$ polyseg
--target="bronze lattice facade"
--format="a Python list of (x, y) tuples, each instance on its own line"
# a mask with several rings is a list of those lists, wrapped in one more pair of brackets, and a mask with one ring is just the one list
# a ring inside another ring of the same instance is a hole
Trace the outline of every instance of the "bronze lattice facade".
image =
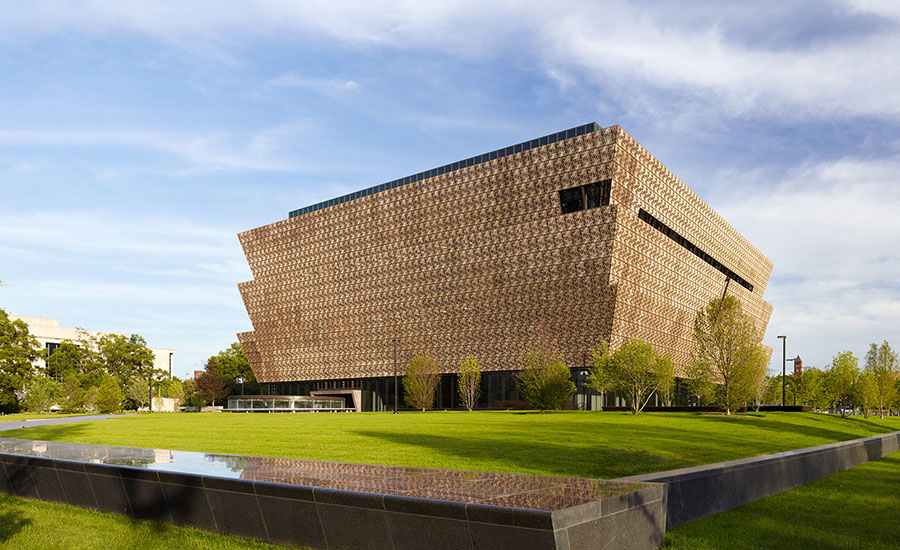
[(288, 219), (239, 234), (255, 280), (238, 285), (255, 330), (238, 335), (258, 380), (264, 384), (350, 380), (350, 385), (394, 375), (394, 338), (401, 370), (415, 354), (425, 353), (437, 358), (445, 372), (454, 373), (466, 354), (476, 354), (484, 371), (508, 372), (518, 370), (522, 353), (539, 332), (555, 341), (569, 366), (582, 365), (590, 349), (606, 339), (614, 346), (634, 337), (648, 340), (682, 367), (690, 361), (692, 323), (697, 311), (716, 295), (734, 294), (764, 331), (773, 308), (762, 298), (773, 264), (692, 191), (618, 126), (604, 128), (588, 124), (292, 212)]

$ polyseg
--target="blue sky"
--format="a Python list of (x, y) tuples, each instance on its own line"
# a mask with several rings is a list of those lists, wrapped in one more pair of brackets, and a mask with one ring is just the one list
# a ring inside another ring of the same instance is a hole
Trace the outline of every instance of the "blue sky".
[(776, 307), (764, 342), (777, 349), (771, 367), (781, 366), (778, 334), (788, 334), (788, 356), (802, 355), (806, 365), (825, 366), (836, 352), (849, 349), (862, 356), (870, 343), (888, 339), (900, 348), (900, 185), (900, 3), (863, 0), (697, 4), (690, 2), (473, 2), (468, 0), (394, 3), (241, 1), (208, 3), (93, 1), (13, 3), (0, 18), (0, 281), (0, 307), (15, 313), (59, 318), (61, 325), (144, 335), (151, 345), (176, 348), (175, 373), (183, 376), (251, 327), (235, 284), (251, 278), (235, 233), (283, 219), (291, 209), (586, 122), (622, 126), (755, 244), (776, 266), (764, 297)]

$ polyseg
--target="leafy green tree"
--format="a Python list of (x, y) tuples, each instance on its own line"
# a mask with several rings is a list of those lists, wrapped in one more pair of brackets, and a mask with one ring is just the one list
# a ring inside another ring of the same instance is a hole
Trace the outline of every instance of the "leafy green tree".
[(37, 376), (28, 381), (25, 398), (25, 405), (28, 410), (34, 412), (47, 412), (55, 404), (59, 396), (61, 388), (60, 382), (51, 378), (44, 376)]
[(108, 413), (120, 411), (122, 407), (124, 396), (118, 382), (115, 377), (106, 375), (96, 393), (94, 404), (99, 413)]
[(175, 399), (176, 403), (176, 407), (185, 402), (185, 394), (183, 382), (174, 376), (170, 379), (165, 379), (160, 382), (160, 390), (163, 396), (166, 397)]
[(480, 393), (481, 369), (476, 357), (473, 355), (468, 355), (462, 362), (458, 376), (458, 390), (460, 399), (462, 403), (468, 411), (472, 411), (477, 404)]
[(206, 363), (204, 372), (196, 380), (197, 391), (203, 399), (215, 406), (216, 401), (226, 398), (230, 393), (224, 378), (220, 374), (220, 369), (216, 358), (210, 358)]
[(585, 382), (586, 386), (600, 394), (600, 405), (599, 410), (603, 411), (603, 406), (605, 394), (613, 389), (615, 382), (611, 376), (610, 367), (611, 356), (608, 342), (603, 342), (598, 346), (591, 351), (591, 364)]
[(98, 376), (102, 376), (102, 370), (99, 366), (96, 356), (86, 341), (75, 342), (70, 340), (64, 340), (54, 352), (47, 357), (47, 376), (57, 379), (62, 379), (69, 372), (84, 374), (92, 373)]
[(154, 353), (147, 347), (145, 339), (136, 333), (128, 337), (118, 334), (106, 334), (97, 339), (97, 353), (106, 373), (116, 378), (121, 389), (126, 388), (129, 382), (134, 378), (150, 379), (154, 362)]
[(845, 414), (845, 408), (852, 398), (853, 387), (859, 376), (858, 358), (855, 357), (851, 351), (843, 351), (834, 356), (831, 365), (826, 374), (826, 385), (829, 396), (832, 402), (840, 404), (842, 419)]
[(764, 401), (769, 404), (775, 404), (780, 405), (782, 401), (782, 376), (780, 373), (775, 376), (770, 377), (767, 382), (767, 388), (765, 394)]
[(71, 413), (84, 411), (86, 407), (86, 391), (82, 386), (79, 377), (80, 376), (71, 371), (65, 374), (60, 390), (59, 399), (59, 404), (63, 412)]
[(863, 411), (864, 418), (868, 418), (870, 410), (879, 404), (879, 395), (875, 373), (868, 371), (863, 371), (854, 385), (853, 390), (853, 400)]
[(126, 387), (125, 393), (125, 397), (132, 400), (138, 408), (143, 408), (149, 402), (150, 384), (148, 380), (143, 378), (133, 378)]
[(872, 343), (865, 359), (865, 371), (872, 373), (875, 394), (876, 394), (879, 411), (879, 415), (883, 420), (885, 407), (890, 407), (896, 391), (896, 383), (900, 374), (900, 364), (897, 353), (893, 351), (885, 339), (880, 347)]
[(40, 348), (35, 338), (30, 335), (27, 324), (21, 320), (10, 320), (5, 310), (0, 309), (0, 413), (6, 413), (17, 412), (19, 407), (15, 392), (22, 389), (24, 382), (33, 375), (33, 363), (40, 355)]
[(759, 399), (764, 395), (767, 382), (767, 374), (768, 356), (763, 345), (745, 347), (744, 351), (745, 355), (739, 359), (743, 367), (737, 371), (734, 377), (731, 390), (731, 402), (724, 400), (727, 408), (737, 408), (749, 405), (755, 401), (759, 406)]
[(648, 403), (654, 394), (661, 393), (667, 387), (672, 385), (674, 378), (674, 366), (669, 356), (658, 356), (651, 343), (638, 339), (630, 339), (612, 353), (607, 368), (615, 387), (624, 393), (627, 397), (633, 414), (639, 414)]
[[(259, 385), (252, 370), (240, 343), (234, 342), (226, 349), (209, 358), (214, 359), (219, 368), (219, 374), (224, 380), (230, 391), (229, 394), (238, 394), (242, 389), (245, 394), (252, 395), (259, 393)], [(238, 377), (244, 377), (243, 389), (238, 381)]]
[(402, 380), (404, 392), (404, 401), (411, 407), (425, 411), (431, 409), (434, 404), (436, 391), (440, 381), (439, 365), (436, 359), (426, 355), (417, 355), (410, 363)]
[(900, 410), (900, 378), (899, 376), (894, 386), (894, 398), (890, 406), (893, 410)]
[(690, 395), (696, 397), (698, 406), (715, 398), (716, 384), (714, 383), (710, 369), (706, 368), (704, 364), (693, 361), (685, 368), (685, 380), (686, 386)]
[(723, 399), (727, 414), (731, 414), (732, 409), (749, 402), (754, 393), (755, 383), (759, 381), (759, 368), (765, 369), (766, 355), (765, 349), (760, 343), (761, 337), (751, 317), (743, 312), (740, 301), (735, 296), (726, 296), (721, 299), (715, 298), (703, 309), (698, 312), (694, 323), (693, 338), (695, 343), (694, 362), (709, 370), (713, 378), (722, 384)]
[(186, 379), (183, 383), (184, 400), (183, 403), (188, 406), (200, 408), (203, 404), (203, 399), (200, 395), (197, 389), (197, 384), (195, 379)]
[(520, 371), (517, 383), (519, 390), (531, 405), (543, 412), (547, 410), (558, 410), (564, 405), (576, 390), (575, 384), (570, 380), (571, 372), (554, 347), (545, 343), (538, 345), (524, 353), (523, 357), (524, 369)]
[(827, 407), (828, 401), (825, 390), (825, 373), (817, 368), (811, 367), (805, 368), (795, 384), (799, 403), (811, 406), (818, 409), (823, 409)]

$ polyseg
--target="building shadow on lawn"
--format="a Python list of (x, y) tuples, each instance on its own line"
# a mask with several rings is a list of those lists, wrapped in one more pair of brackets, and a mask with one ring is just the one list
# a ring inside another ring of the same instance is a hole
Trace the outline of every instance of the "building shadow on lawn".
[(0, 495), (0, 542), (5, 542), (14, 536), (27, 526), (31, 524), (33, 520), (27, 517), (17, 506), (11, 497), (4, 495)]
[[(510, 472), (609, 479), (649, 472), (672, 469), (683, 466), (684, 460), (662, 456), (645, 450), (627, 450), (604, 446), (588, 447), (571, 445), (569, 441), (554, 443), (543, 441), (519, 441), (507, 438), (479, 436), (475, 438), (427, 434), (405, 434), (364, 430), (353, 430), (355, 434), (378, 439), (392, 444), (430, 449), (448, 457), (502, 465), (503, 470)], [(462, 464), (451, 469), (480, 469)]]
[(68, 438), (84, 434), (86, 430), (85, 422), (72, 423), (38, 426), (30, 427), (7, 431), (0, 432), (0, 438), (29, 439), (36, 440), (59, 441), (64, 441)]
[(765, 418), (741, 419), (716, 416), (698, 416), (701, 421), (709, 423), (722, 423), (747, 422), (749, 426), (769, 430), (780, 433), (788, 432), (805, 436), (819, 437), (826, 440), (816, 445), (866, 437), (888, 433), (893, 430), (888, 427), (860, 419), (859, 422), (848, 423), (846, 431), (830, 428), (826, 428), (804, 424), (794, 424), (776, 421)]

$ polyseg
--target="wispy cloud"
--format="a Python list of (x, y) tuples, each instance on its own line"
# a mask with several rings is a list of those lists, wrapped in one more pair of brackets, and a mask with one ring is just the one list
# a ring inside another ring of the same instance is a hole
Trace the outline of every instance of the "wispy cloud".
[(265, 82), (260, 86), (265, 89), (278, 88), (302, 88), (328, 94), (338, 92), (345, 92), (359, 90), (360, 84), (353, 80), (302, 77), (294, 72), (290, 71)]
[(35, 211), (24, 213), (6, 212), (0, 219), (0, 244), (10, 256), (38, 253), (58, 264), (69, 261), (108, 266), (114, 269), (127, 264), (130, 273), (160, 274), (167, 271), (184, 271), (219, 278), (250, 277), (234, 231), (224, 227), (216, 227), (158, 215), (143, 217), (117, 217), (107, 211)]
[[(548, 76), (563, 85), (587, 79), (640, 109), (653, 109), (663, 92), (680, 94), (675, 106), (729, 116), (851, 117), (856, 116), (900, 116), (895, 90), (900, 89), (900, 15), (893, 4), (868, 0), (845, 0), (777, 10), (751, 9), (740, 3), (726, 4), (713, 11), (707, 5), (679, 5), (676, 9), (664, 2), (648, 7), (614, 1), (600, 3), (527, 1), (522, 3), (454, 1), (380, 3), (259, 1), (226, 3), (213, 11), (204, 5), (175, 2), (122, 3), (98, 0), (67, 3), (40, 2), (8, 6), (0, 23), (0, 37), (36, 36), (73, 30), (89, 34), (139, 33), (177, 46), (186, 43), (212, 44), (221, 49), (257, 36), (282, 35), (298, 40), (332, 41), (344, 48), (368, 47), (433, 50), (456, 56), (509, 57), (543, 65)], [(836, 22), (855, 17), (881, 18), (884, 23), (853, 32), (820, 32), (813, 40), (806, 37), (776, 42), (743, 40), (737, 31), (750, 15), (771, 28), (788, 27), (807, 8)], [(356, 80), (311, 78), (288, 72), (266, 83), (269, 87), (292, 86), (330, 93), (351, 91), (360, 87)], [(213, 164), (226, 162), (215, 156)]]
[[(311, 123), (291, 123), (266, 128), (242, 135), (231, 131), (204, 133), (135, 131), (53, 130), (0, 130), (0, 145), (9, 148), (50, 148), (96, 148), (148, 150), (163, 154), (178, 161), (167, 169), (161, 164), (158, 170), (180, 175), (220, 172), (275, 172), (298, 173), (310, 170), (289, 150), (299, 134), (312, 134), (313, 127)], [(19, 163), (20, 169), (27, 169), (29, 165)], [(104, 170), (114, 170), (111, 166), (106, 166)]]

